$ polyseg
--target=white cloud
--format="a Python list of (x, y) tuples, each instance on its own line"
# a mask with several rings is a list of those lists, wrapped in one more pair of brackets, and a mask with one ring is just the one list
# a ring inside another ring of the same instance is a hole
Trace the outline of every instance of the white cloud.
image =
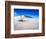
[(22, 22), (18, 21), (22, 19), (21, 18), (20, 16), (17, 16), (15, 17), (14, 18), (15, 29), (34, 29), (38, 28), (39, 24), (39, 18), (27, 18), (23, 16), (22, 17), (23, 20), (26, 20)]

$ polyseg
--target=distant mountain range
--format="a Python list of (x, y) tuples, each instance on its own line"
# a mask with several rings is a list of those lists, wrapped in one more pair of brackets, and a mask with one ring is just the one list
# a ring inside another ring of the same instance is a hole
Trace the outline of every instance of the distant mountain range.
[(21, 16), (21, 19), (18, 21), (22, 22), (27, 20), (23, 20), (23, 18), (33, 18), (29, 16), (23, 16), (25, 15)]
[[(20, 16), (15, 16), (15, 20), (17, 20), (21, 22), (26, 21), (32, 19), (34, 18), (33, 17), (29, 16), (26, 16), (22, 15)], [(33, 19), (35, 19), (36, 21), (36, 18)]]

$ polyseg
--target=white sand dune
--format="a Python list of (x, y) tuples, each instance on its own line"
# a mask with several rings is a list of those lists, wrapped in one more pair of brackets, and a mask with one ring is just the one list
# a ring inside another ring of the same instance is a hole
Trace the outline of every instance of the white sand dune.
[(15, 18), (14, 16), (14, 29), (17, 30), (23, 30), (27, 29), (25, 30), (30, 29), (38, 29), (39, 23), (39, 19), (37, 18), (27, 18), (23, 16), (22, 17), (23, 20), (26, 20), (22, 22), (18, 21), (22, 18), (20, 16), (16, 16)]

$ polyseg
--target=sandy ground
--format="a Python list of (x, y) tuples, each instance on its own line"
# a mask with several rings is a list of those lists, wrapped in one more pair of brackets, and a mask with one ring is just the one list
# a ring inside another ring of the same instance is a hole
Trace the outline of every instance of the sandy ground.
[(39, 27), (39, 23), (38, 18), (24, 18), (23, 16), (23, 19), (27, 19), (26, 20), (22, 22), (18, 21), (20, 20), (20, 17), (16, 17), (18, 18), (14, 17), (14, 30), (25, 30), (34, 29), (38, 29)]

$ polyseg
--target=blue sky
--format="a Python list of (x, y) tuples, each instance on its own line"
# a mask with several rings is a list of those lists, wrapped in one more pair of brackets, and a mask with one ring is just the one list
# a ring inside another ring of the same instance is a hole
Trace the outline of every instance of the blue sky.
[(39, 10), (37, 9), (16, 9), (15, 7), (14, 12), (14, 16), (21, 16), (22, 15), (27, 16), (38, 17), (39, 15)]

